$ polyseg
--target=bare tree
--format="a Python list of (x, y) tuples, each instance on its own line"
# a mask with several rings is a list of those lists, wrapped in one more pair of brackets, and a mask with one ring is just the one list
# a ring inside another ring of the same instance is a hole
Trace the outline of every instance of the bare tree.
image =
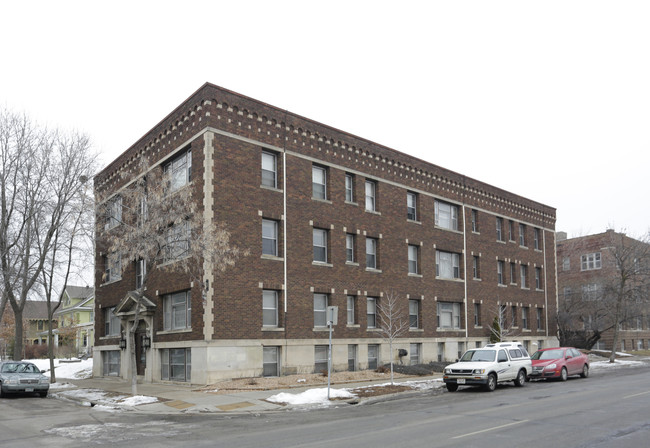
[(382, 336), (389, 344), (390, 362), (391, 384), (394, 384), (394, 367), (393, 342), (408, 331), (410, 323), (407, 306), (400, 300), (400, 296), (392, 290), (385, 293), (377, 305), (377, 313), (378, 317), (377, 328)]
[(507, 311), (508, 307), (506, 305), (497, 303), (492, 311), (494, 312), (495, 316), (492, 324), (490, 327), (490, 337), (489, 339), (491, 343), (500, 342), (504, 341), (507, 337), (511, 337), (516, 334), (515, 321), (516, 316), (512, 316), (509, 322), (507, 318)]
[[(52, 249), (56, 232), (66, 221), (71, 202), (81, 187), (81, 179), (88, 176), (88, 167), (92, 165), (88, 138), (82, 135), (74, 134), (69, 138), (56, 131), (51, 131), (35, 124), (25, 115), (20, 115), (1, 109), (0, 114), (0, 157), (2, 161), (2, 170), (0, 174), (0, 270), (3, 292), (3, 301), (7, 301), (11, 306), (17, 322), (22, 322), (22, 316), (26, 301), (40, 277), (46, 260)], [(23, 347), (23, 325), (15, 325), (15, 354), (21, 355)]]
[(190, 279), (202, 281), (204, 271), (211, 270), (222, 272), (234, 264), (240, 256), (249, 254), (230, 243), (230, 234), (223, 224), (205, 221), (194, 197), (192, 185), (179, 186), (171, 170), (167, 171), (159, 167), (151, 167), (146, 159), (141, 160), (139, 175), (134, 179), (124, 178), (126, 185), (118, 194), (107, 197), (100, 194), (97, 200), (97, 243), (108, 255), (106, 260), (124, 260), (112, 265), (123, 274), (130, 261), (140, 265), (136, 288), (130, 293), (136, 302), (133, 319), (128, 329), (130, 363), (128, 370), (133, 395), (137, 394), (135, 334), (141, 321), (140, 310), (151, 273), (157, 270), (186, 274)]

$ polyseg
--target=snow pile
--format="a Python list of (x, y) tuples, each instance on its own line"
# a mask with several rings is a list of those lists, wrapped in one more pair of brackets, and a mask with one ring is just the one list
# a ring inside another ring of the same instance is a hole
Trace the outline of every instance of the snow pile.
[[(77, 379), (90, 378), (92, 375), (93, 361), (91, 357), (89, 359), (70, 362), (62, 362), (58, 359), (54, 360), (55, 375), (57, 379)], [(26, 360), (34, 364), (40, 369), (46, 371), (45, 375), (49, 375), (50, 365), (49, 359), (33, 359), (29, 360)]]
[[(327, 388), (319, 388), (317, 389), (310, 389), (299, 394), (285, 393), (280, 393), (267, 398), (267, 401), (278, 403), (285, 403), (291, 405), (316, 404), (328, 404), (327, 392)], [(356, 396), (345, 389), (336, 389), (330, 388), (330, 398), (353, 398)]]
[(592, 362), (590, 365), (591, 368), (602, 369), (621, 367), (637, 367), (647, 364), (642, 361), (630, 360), (626, 360), (616, 359), (614, 363), (610, 363), (609, 360), (600, 361)]

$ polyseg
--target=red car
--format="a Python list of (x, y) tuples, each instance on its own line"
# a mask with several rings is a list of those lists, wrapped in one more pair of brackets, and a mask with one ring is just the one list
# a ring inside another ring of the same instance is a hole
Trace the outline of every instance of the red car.
[(532, 362), (532, 371), (529, 378), (556, 378), (566, 382), (568, 376), (579, 375), (583, 378), (587, 378), (589, 374), (589, 361), (587, 356), (576, 349), (571, 347), (560, 347), (556, 348), (549, 348), (540, 350), (534, 353), (531, 358)]

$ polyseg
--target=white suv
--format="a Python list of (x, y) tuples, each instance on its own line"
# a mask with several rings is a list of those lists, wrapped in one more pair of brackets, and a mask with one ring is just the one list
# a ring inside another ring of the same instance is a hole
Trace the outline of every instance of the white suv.
[(458, 362), (447, 366), (444, 370), (443, 380), (449, 392), (455, 392), (459, 386), (464, 385), (474, 386), (479, 385), (490, 391), (495, 390), (497, 383), (509, 381), (513, 381), (516, 386), (520, 387), (524, 385), (532, 370), (532, 363), (530, 357), (524, 348), (515, 343), (501, 343), (497, 344), (488, 344), (487, 346), (466, 351)]

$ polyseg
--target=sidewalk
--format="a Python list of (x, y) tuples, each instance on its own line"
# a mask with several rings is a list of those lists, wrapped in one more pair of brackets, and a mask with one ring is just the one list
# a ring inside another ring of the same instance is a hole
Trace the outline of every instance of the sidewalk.
[[(309, 386), (297, 388), (239, 392), (228, 394), (219, 394), (201, 391), (199, 386), (194, 386), (164, 383), (138, 383), (138, 395), (157, 398), (158, 402), (129, 405), (120, 401), (131, 396), (131, 385), (129, 381), (115, 378), (92, 378), (90, 379), (73, 379), (65, 381), (76, 387), (51, 389), (50, 396), (70, 400), (89, 406), (152, 414), (202, 413), (223, 413), (252, 414), (263, 412), (287, 410), (296, 407), (309, 407), (309, 405), (298, 405), (292, 406), (266, 401), (269, 397), (282, 393), (298, 394), (311, 389), (322, 389), (323, 386)], [(386, 383), (386, 380), (332, 385), (331, 389), (349, 389)], [(410, 382), (423, 382), (441, 379), (441, 374), (431, 376), (403, 378), (396, 379), (395, 384)], [(336, 400), (337, 404), (357, 403), (365, 401), (385, 399), (395, 394), (387, 394), (364, 399)]]

